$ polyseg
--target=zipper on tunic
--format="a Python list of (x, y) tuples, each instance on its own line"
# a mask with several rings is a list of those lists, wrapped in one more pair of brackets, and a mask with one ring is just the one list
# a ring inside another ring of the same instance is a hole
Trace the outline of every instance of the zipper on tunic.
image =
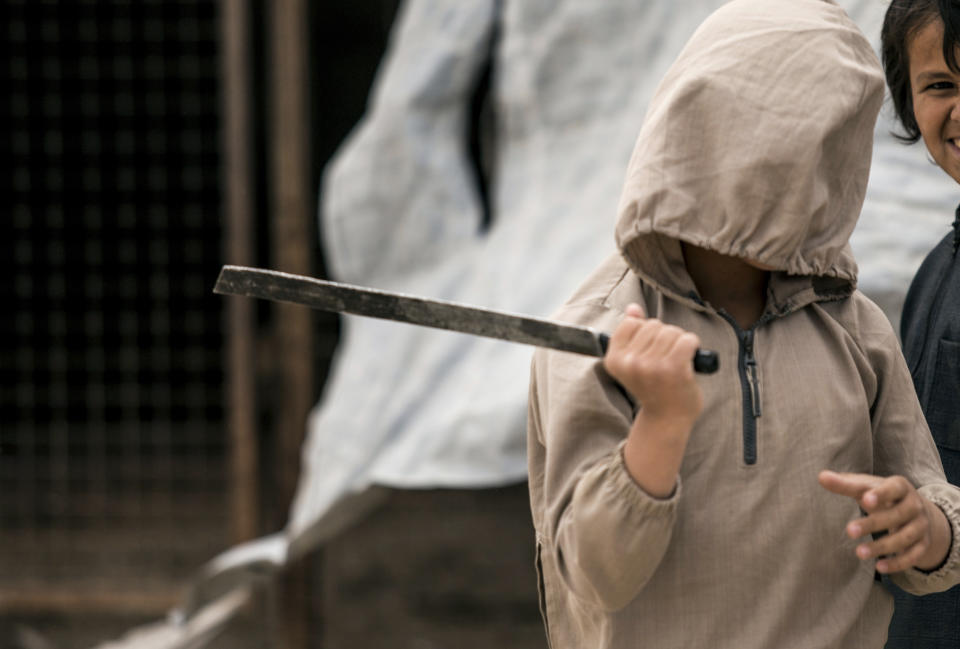
[(732, 325), (735, 331), (739, 344), (738, 367), (742, 393), (742, 404), (743, 418), (742, 427), (743, 449), (743, 460), (748, 465), (754, 465), (757, 461), (757, 419), (762, 415), (760, 392), (760, 387), (757, 362), (754, 349), (754, 337), (756, 328), (768, 318), (763, 317), (752, 327), (746, 331), (742, 330), (732, 317), (723, 310), (717, 312)]
[(744, 395), (744, 423), (743, 430), (744, 462), (749, 465), (755, 464), (757, 460), (757, 430), (756, 421), (761, 415), (760, 392), (756, 358), (754, 352), (754, 330), (743, 331), (740, 336), (741, 346), (741, 381), (745, 384)]

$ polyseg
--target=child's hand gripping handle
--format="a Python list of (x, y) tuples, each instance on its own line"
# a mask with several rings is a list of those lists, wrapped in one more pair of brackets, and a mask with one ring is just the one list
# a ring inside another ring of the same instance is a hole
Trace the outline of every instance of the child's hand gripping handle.
[[(694, 371), (698, 373), (711, 374), (716, 372), (719, 367), (719, 360), (717, 352), (710, 350), (697, 349), (693, 358), (693, 363)], [(600, 333), (598, 337), (601, 348), (605, 355), (610, 339), (608, 334)]]

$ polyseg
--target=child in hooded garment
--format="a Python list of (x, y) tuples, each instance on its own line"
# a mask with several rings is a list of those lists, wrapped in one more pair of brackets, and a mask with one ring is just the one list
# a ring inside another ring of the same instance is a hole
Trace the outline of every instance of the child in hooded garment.
[[(596, 269), (557, 315), (563, 320), (614, 333), (604, 360), (540, 349), (534, 354), (529, 409), (529, 486), (536, 537), (542, 611), (552, 649), (613, 647), (777, 649), (883, 648), (893, 601), (877, 576), (884, 573), (913, 594), (943, 590), (960, 581), (960, 491), (947, 483), (891, 325), (881, 310), (856, 289), (857, 269), (848, 242), (862, 204), (868, 177), (875, 119), (883, 98), (883, 77), (873, 48), (839, 6), (824, 0), (733, 0), (702, 24), (667, 73), (650, 104), (627, 171), (616, 230), (617, 251)], [(714, 375), (696, 376), (690, 362), (697, 346), (718, 351), (721, 367)]]
[[(960, 130), (960, 5), (955, 0), (897, 0), (888, 6), (881, 35), (884, 67), (896, 113), (904, 129), (904, 141), (915, 142), (922, 138), (931, 157), (952, 179), (960, 183), (960, 149), (956, 148)], [(919, 398), (941, 457), (947, 479), (953, 484), (960, 484), (960, 256), (960, 206), (952, 229), (925, 259), (911, 285), (906, 298), (901, 323), (904, 351)], [(960, 585), (945, 592), (917, 598), (894, 587), (895, 606), (887, 644), (888, 649), (955, 649), (960, 646)]]

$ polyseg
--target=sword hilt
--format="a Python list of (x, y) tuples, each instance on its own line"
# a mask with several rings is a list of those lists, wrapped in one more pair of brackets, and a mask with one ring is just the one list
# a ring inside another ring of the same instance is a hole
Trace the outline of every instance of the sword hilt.
[[(719, 367), (719, 360), (717, 352), (712, 350), (697, 349), (693, 358), (693, 363), (694, 371), (698, 373), (711, 374), (716, 372)], [(601, 332), (598, 336), (599, 343), (605, 356), (610, 340), (609, 335)]]

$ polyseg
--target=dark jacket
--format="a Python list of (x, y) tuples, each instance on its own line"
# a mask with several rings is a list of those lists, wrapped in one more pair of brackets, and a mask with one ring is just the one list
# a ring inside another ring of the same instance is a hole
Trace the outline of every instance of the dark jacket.
[[(953, 230), (927, 256), (910, 286), (903, 310), (901, 329), (904, 351), (922, 407), (939, 450), (947, 479), (953, 484), (960, 485), (960, 254), (957, 250), (960, 239), (960, 206)], [(960, 585), (945, 592), (918, 597), (906, 593), (894, 587), (895, 611), (891, 624), (887, 649), (957, 649), (960, 645)]]

